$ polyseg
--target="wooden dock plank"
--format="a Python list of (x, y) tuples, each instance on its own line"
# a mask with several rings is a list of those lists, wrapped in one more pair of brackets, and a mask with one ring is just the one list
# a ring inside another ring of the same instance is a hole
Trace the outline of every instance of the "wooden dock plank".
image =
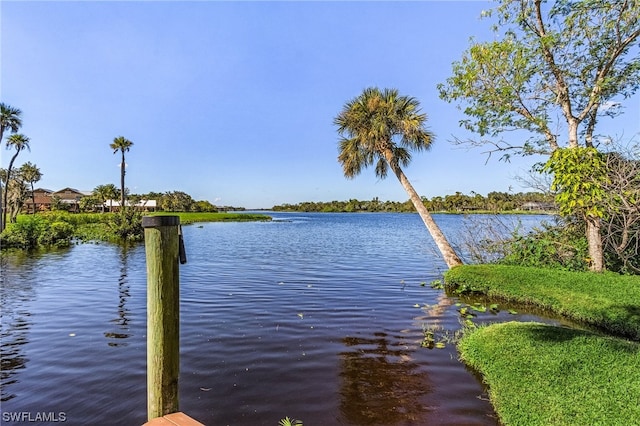
[(185, 414), (181, 412), (177, 412), (166, 415), (162, 417), (155, 418), (147, 422), (142, 426), (206, 426)]

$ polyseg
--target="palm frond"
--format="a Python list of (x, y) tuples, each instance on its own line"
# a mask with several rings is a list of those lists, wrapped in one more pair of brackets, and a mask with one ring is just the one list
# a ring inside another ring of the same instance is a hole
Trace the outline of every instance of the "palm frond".
[[(347, 102), (334, 121), (341, 137), (339, 160), (347, 177), (353, 177), (378, 160), (375, 167), (376, 175), (382, 178), (387, 176), (387, 165), (394, 167), (408, 165), (411, 159), (410, 151), (419, 151), (429, 148), (434, 138), (432, 133), (425, 128), (426, 114), (421, 113), (419, 103), (415, 98), (399, 95), (397, 89), (379, 89), (374, 86), (364, 89), (361, 95)], [(386, 159), (389, 164), (383, 164)]]

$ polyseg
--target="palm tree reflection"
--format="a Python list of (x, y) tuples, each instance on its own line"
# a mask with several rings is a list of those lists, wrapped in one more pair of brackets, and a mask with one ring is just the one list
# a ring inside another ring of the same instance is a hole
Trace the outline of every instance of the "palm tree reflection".
[(127, 274), (128, 274), (128, 247), (123, 244), (120, 257), (121, 259), (121, 263), (120, 276), (118, 282), (118, 289), (119, 293), (118, 304), (118, 316), (112, 320), (110, 322), (116, 325), (116, 330), (114, 331), (104, 333), (105, 337), (112, 340), (108, 342), (108, 346), (127, 346), (127, 343), (122, 341), (122, 339), (126, 339), (131, 336), (129, 326), (130, 318), (129, 320), (130, 310), (125, 306), (130, 296), (130, 287)]
[(349, 423), (372, 425), (378, 424), (385, 425), (410, 422), (418, 422), (429, 409), (424, 404), (425, 397), (430, 391), (427, 375), (411, 357), (412, 350), (399, 339), (384, 333), (375, 333), (374, 337), (345, 337), (342, 342), (352, 350), (341, 352), (341, 373), (342, 381), (340, 410)]

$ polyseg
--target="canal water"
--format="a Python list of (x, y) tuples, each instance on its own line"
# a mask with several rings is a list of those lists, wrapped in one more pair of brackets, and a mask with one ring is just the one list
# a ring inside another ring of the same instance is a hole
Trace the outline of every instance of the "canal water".
[[(181, 345), (180, 409), (207, 425), (275, 425), (286, 416), (304, 421), (304, 425), (496, 425), (495, 417), (481, 382), (459, 362), (453, 340), (461, 327), (459, 300), (429, 286), (446, 268), (419, 217), (414, 214), (335, 214), (271, 213), (273, 222), (195, 224), (182, 228), (189, 262), (181, 267)], [(30, 415), (31, 424), (52, 424), (63, 418), (67, 425), (139, 425), (146, 421), (146, 279), (144, 246), (124, 247), (104, 244), (79, 244), (67, 250), (30, 253), (2, 253), (1, 292), (2, 424), (17, 424), (15, 415)], [(455, 215), (434, 216), (446, 235), (457, 241), (469, 218)], [(481, 314), (496, 320), (534, 318), (502, 309), (500, 313)], [(425, 330), (432, 331), (444, 348), (422, 348)], [(542, 216), (521, 216), (525, 228), (540, 223)]]

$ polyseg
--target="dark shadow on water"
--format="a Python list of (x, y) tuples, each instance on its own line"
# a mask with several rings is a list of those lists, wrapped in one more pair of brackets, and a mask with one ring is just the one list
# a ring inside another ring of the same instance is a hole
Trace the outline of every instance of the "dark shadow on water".
[(431, 391), (427, 375), (412, 358), (412, 351), (398, 338), (382, 333), (377, 333), (372, 337), (345, 337), (343, 342), (350, 350), (340, 353), (340, 375), (342, 380), (340, 391), (340, 411), (350, 424), (365, 425), (390, 425), (402, 423), (419, 423), (429, 409), (424, 404), (425, 396)]

